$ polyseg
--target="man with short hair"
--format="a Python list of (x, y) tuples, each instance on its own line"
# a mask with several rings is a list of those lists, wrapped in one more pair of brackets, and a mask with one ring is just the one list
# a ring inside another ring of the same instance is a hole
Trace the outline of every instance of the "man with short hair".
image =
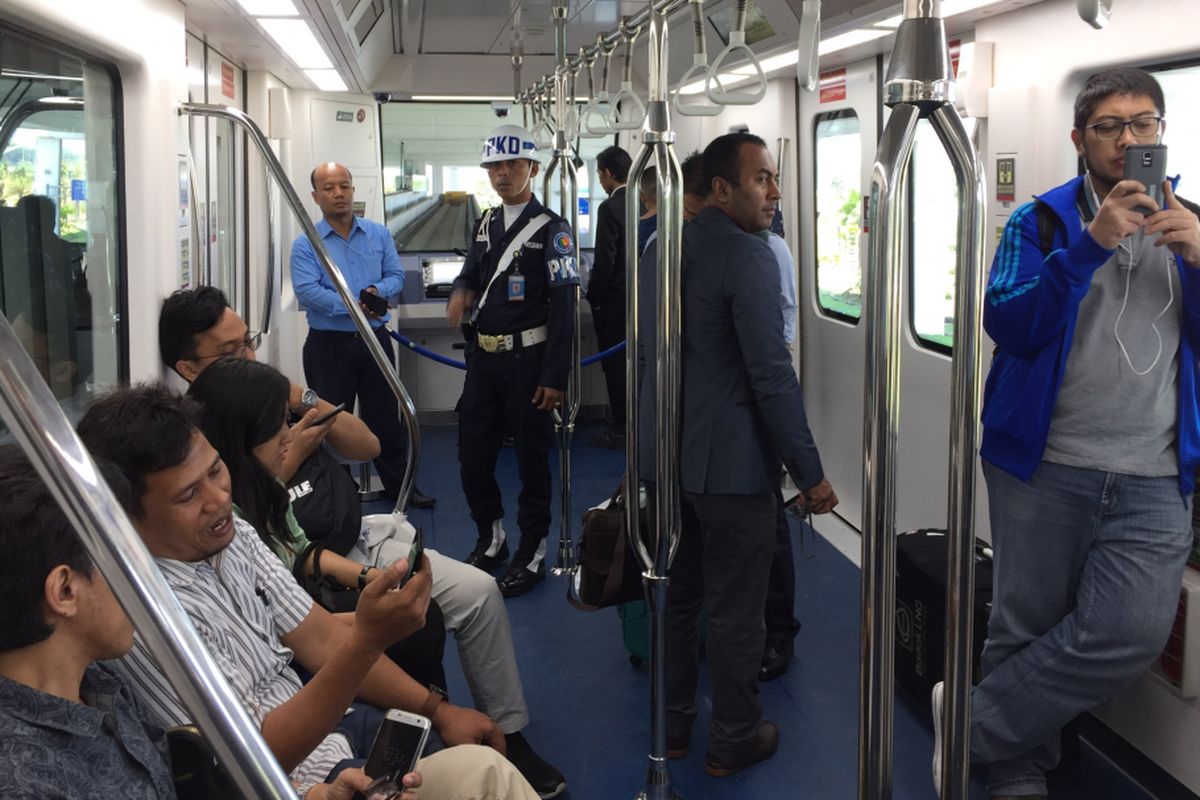
[(780, 325), (780, 272), (769, 246), (753, 234), (768, 227), (779, 196), (776, 167), (764, 142), (757, 136), (739, 132), (717, 138), (703, 151), (705, 182), (711, 189), (706, 207), (683, 230), (682, 420), (679, 460), (682, 495), (682, 534), (672, 571), (667, 613), (668, 756), (686, 755), (696, 709), (698, 625), (702, 606), (708, 613), (707, 657), (712, 676), (712, 717), (704, 766), (709, 775), (721, 778), (772, 756), (778, 746), (779, 728), (764, 719), (758, 695), (758, 673), (764, 646), (763, 617), (768, 574), (775, 549), (776, 507), (782, 465), (786, 466), (815, 514), (830, 511), (838, 500), (824, 473), (805, 417), (802, 397)]
[(479, 538), (466, 563), (492, 572), (508, 558), (502, 497), (494, 475), (502, 436), (507, 431), (514, 436), (521, 490), (518, 500), (519, 544), (505, 574), (497, 582), (506, 598), (526, 593), (544, 579), (546, 542), (551, 518), (550, 448), (554, 438), (551, 412), (561, 405), (570, 369), (575, 296), (578, 282), (573, 234), (566, 220), (543, 206), (532, 193), (532, 180), (538, 174), (537, 150), (531, 134), (517, 125), (504, 125), (494, 129), (484, 143), (480, 161), (503, 205), (488, 210), (474, 228), (471, 245), (447, 306), (447, 320), (459, 326), (468, 313), (465, 386), (459, 404), (459, 455), (463, 488)]
[[(586, 298), (591, 308), (593, 323), (597, 338), (597, 350), (603, 351), (625, 340), (626, 295), (625, 218), (627, 198), (626, 183), (632, 160), (628, 152), (615, 144), (599, 152), (596, 159), (598, 181), (608, 197), (598, 207), (595, 218), (594, 255), (587, 286)], [(592, 444), (600, 447), (620, 449), (625, 445), (626, 387), (625, 364), (623, 358), (611, 357), (601, 362), (609, 400), (611, 423), (609, 429), (592, 436)]]
[[(315, 403), (318, 396), (352, 410), (356, 399), (364, 421), (380, 440), (380, 454), (373, 459), (388, 498), (397, 498), (407, 469), (407, 441), (394, 393), (370, 354), (338, 292), (323, 269), (307, 236), (301, 233), (293, 243), (290, 262), (293, 289), (306, 313), (309, 331), (302, 350), (305, 376), (314, 392), (303, 399)], [(331, 257), (341, 271), (354, 298), (365, 292), (393, 301), (403, 289), (404, 278), (394, 241), (386, 226), (361, 217), (354, 210), (354, 184), (349, 170), (341, 164), (331, 162), (317, 166), (311, 173), (312, 196), (323, 214), (315, 227)], [(394, 352), (387, 326), (390, 314), (378, 315), (360, 300), (361, 307), (390, 363)], [(416, 508), (431, 508), (435, 501), (414, 487), (409, 504)]]
[[(505, 736), (507, 756), (544, 799), (564, 792), (567, 784), (561, 773), (537, 754), (521, 733), (530, 720), (517, 665), (508, 615), (496, 583), (484, 573), (427, 547), (425, 551), (433, 571), (432, 595), (442, 611), (446, 629), (454, 634), (464, 675), (477, 708), (494, 720)], [(295, 421), (281, 476), (288, 488), (293, 513), (308, 537), (345, 557), (366, 534), (356, 487), (336, 457), (359, 461), (378, 453), (378, 441), (362, 422), (352, 415), (338, 414), (330, 424), (312, 425), (313, 419), (330, 412), (327, 401), (318, 398), (317, 407)], [(210, 286), (175, 291), (164, 301), (158, 322), (161, 359), (189, 383), (214, 360), (199, 354), (224, 352), (254, 361), (255, 349), (244, 344), (249, 334), (247, 326), (230, 306), (221, 291)], [(299, 387), (292, 386), (292, 403), (299, 402)]]
[[(1047, 795), (1045, 773), (1059, 762), (1059, 731), (1064, 724), (1109, 698), (1144, 672), (1160, 654), (1176, 616), (1182, 573), (1192, 542), (1191, 501), (1200, 451), (1200, 368), (1200, 219), (1175, 197), (1170, 181), (1163, 183), (1160, 204), (1139, 181), (1123, 179), (1123, 166), (1132, 146), (1157, 143), (1163, 127), (1164, 98), (1156, 79), (1140, 69), (1114, 69), (1091, 76), (1076, 99), (1072, 139), (1087, 171), (1012, 213), (993, 261), (985, 300), (984, 327), (997, 346), (984, 395), (981, 455), (988, 492), (994, 556), (994, 597), (982, 662), (983, 678), (972, 694), (971, 758), (988, 766), (988, 792), (994, 798), (1039, 798)], [(934, 690), (935, 780), (940, 792), (941, 683)]]
[[(233, 516), (228, 470), (197, 426), (199, 412), (194, 402), (161, 385), (145, 384), (98, 397), (78, 424), (79, 435), (94, 456), (113, 462), (133, 489), (122, 504), (186, 613), (282, 766), (304, 792), (323, 781), (339, 762), (357, 756), (345, 734), (333, 732), (355, 697), (382, 708), (399, 708), (426, 715), (450, 750), (421, 761), (426, 784), (421, 796), (451, 798), (468, 774), (477, 782), (499, 777), (526, 792), (514, 796), (531, 799), (537, 796), (508, 762), (485, 749), (459, 750), (453, 745), (483, 743), (503, 752), (503, 738), (492, 722), (478, 712), (453, 706), (441, 695), (419, 685), (381, 654), (384, 648), (423, 626), (432, 580), (426, 558), (403, 588), (394, 590), (407, 566), (403, 559), (365, 583), (351, 623), (340, 621), (312, 601), (250, 525)], [(191, 718), (139, 636), (129, 654), (117, 663), (155, 719), (165, 725), (185, 724)], [(314, 675), (304, 686), (290, 665), (293, 659)]]

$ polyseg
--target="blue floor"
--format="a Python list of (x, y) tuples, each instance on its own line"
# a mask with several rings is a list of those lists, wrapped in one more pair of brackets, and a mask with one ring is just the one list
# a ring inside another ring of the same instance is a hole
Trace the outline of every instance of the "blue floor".
[[(805, 554), (797, 553), (798, 615), (803, 624), (791, 669), (782, 679), (762, 685), (763, 708), (782, 730), (780, 751), (772, 760), (720, 781), (704, 775), (702, 762), (708, 707), (704, 696), (689, 757), (670, 763), (674, 786), (681, 798), (712, 800), (852, 800), (856, 797), (859, 589), (859, 570), (818, 536), (806, 538)], [(620, 620), (613, 608), (590, 614), (571, 608), (564, 599), (565, 579), (551, 576), (532, 593), (507, 601), (531, 720), (525, 734), (536, 750), (566, 775), (572, 800), (631, 800), (643, 788), (649, 735), (647, 668), (632, 665), (622, 642)], [(439, 501), (435, 511), (413, 511), (409, 518), (424, 529), (430, 546), (460, 559), (471, 550), (476, 537), (459, 484), (455, 428), (425, 428), (418, 484)], [(930, 775), (931, 729), (927, 708), (900, 692), (896, 701), (894, 797), (898, 800), (928, 800), (935, 796)], [(1057, 800), (1138, 800), (1149, 797), (1102, 757), (1085, 747), (1082, 762), (1063, 768), (1050, 785)], [(587, 441), (598, 428), (581, 429), (573, 447), (574, 530), (584, 509), (611, 493), (623, 472), (624, 452), (593, 448)], [(514, 537), (518, 483), (512, 450), (504, 450), (498, 471), (506, 502), (506, 530)], [(452, 699), (470, 703), (453, 645), (447, 645), (446, 662)], [(558, 535), (558, 496), (547, 562), (553, 565)], [(981, 779), (972, 782), (972, 798), (985, 798)]]

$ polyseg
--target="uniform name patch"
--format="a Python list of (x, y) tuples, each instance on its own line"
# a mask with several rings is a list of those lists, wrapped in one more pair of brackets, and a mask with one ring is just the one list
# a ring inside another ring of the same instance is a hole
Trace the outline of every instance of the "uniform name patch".
[(553, 245), (555, 250), (559, 253), (565, 255), (571, 254), (573, 249), (572, 244), (572, 239), (569, 233), (564, 231), (557, 234), (553, 237)]
[(546, 263), (548, 268), (549, 282), (551, 286), (567, 283), (578, 283), (578, 276), (573, 257), (568, 256), (563, 258), (548, 259)]
[(530, 241), (526, 242), (525, 246), (530, 249), (539, 250), (544, 249), (543, 243)]

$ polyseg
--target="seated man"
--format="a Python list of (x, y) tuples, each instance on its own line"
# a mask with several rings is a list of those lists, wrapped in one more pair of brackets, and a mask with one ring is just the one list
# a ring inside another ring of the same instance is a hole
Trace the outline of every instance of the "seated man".
[[(433, 574), (433, 597), (441, 609), (447, 631), (454, 633), (462, 667), (477, 708), (491, 718), (505, 735), (507, 756), (543, 798), (554, 798), (566, 790), (566, 781), (558, 770), (537, 755), (520, 732), (530, 722), (514, 652), (508, 615), (496, 582), (485, 572), (426, 548)], [(333, 406), (314, 395), (302, 403), (302, 388), (292, 385), (294, 411), (304, 411), (292, 427), (292, 437), (280, 475), (292, 498), (292, 511), (308, 538), (346, 557), (359, 542), (364, 527), (356, 485), (337, 460), (337, 455), (348, 460), (370, 459), (378, 450), (378, 440), (354, 414), (338, 414), (330, 425), (310, 425)], [(254, 337), (220, 290), (210, 287), (176, 291), (164, 302), (159, 321), (160, 354), (165, 364), (190, 383), (222, 354), (254, 359)]]
[[(117, 391), (95, 400), (79, 423), (79, 434), (94, 455), (113, 462), (133, 488), (123, 505), (191, 621), (280, 762), (303, 792), (325, 780), (338, 763), (363, 754), (364, 742), (356, 753), (345, 734), (332, 732), (355, 697), (376, 706), (414, 711), (427, 716), (450, 749), (421, 761), (424, 800), (460, 797), (465, 780), (478, 795), (487, 796), (498, 783), (509, 793), (500, 796), (532, 800), (536, 795), (508, 762), (486, 748), (457, 748), (453, 745), (488, 744), (502, 751), (505, 741), (493, 723), (477, 711), (452, 706), (379, 655), (385, 647), (422, 626), (432, 580), (427, 558), (403, 589), (392, 591), (407, 565), (400, 560), (363, 589), (352, 624), (343, 624), (309, 598), (249, 525), (233, 517), (226, 467), (197, 427), (196, 404), (161, 385), (147, 384)], [(191, 719), (142, 640), (135, 637), (132, 651), (117, 663), (119, 671), (132, 682), (153, 719), (164, 725), (184, 724)], [(290, 664), (293, 659), (314, 675), (304, 686)]]
[[(170, 800), (176, 796), (163, 729), (148, 722), (133, 692), (104, 661), (127, 654), (133, 643), (133, 627), (61, 509), (18, 446), (0, 446), (0, 546), (7, 555), (0, 563), (0, 601), (7, 617), (0, 635), (0, 724), (6, 733), (0, 740), (0, 795), (8, 800), (60, 798), (114, 798)], [(335, 785), (314, 786), (305, 800), (348, 800), (354, 790), (366, 788), (370, 781), (360, 769), (342, 770)], [(126, 498), (131, 488), (118, 471), (101, 462), (101, 471), (117, 497)], [(420, 786), (420, 775), (405, 776), (409, 786)]]

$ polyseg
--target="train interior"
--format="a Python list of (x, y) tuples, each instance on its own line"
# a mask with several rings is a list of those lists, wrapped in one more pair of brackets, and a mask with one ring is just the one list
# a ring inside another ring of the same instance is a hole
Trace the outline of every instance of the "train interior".
[[(639, 115), (660, 81), (647, 28), (621, 36), (620, 22), (646, 14), (644, 0), (569, 0), (565, 57), (601, 42), (599, 57), (577, 61), (568, 121), (554, 117), (557, 0), (7, 0), (0, 8), (0, 308), (60, 415), (74, 422), (93, 396), (127, 382), (161, 379), (183, 386), (158, 360), (157, 313), (164, 297), (179, 288), (217, 285), (251, 329), (265, 334), (257, 357), (290, 376), (304, 376), (300, 350), (309, 329), (288, 275), (291, 244), (320, 213), (309, 192), (313, 165), (336, 160), (354, 173), (355, 212), (389, 227), (406, 277), (392, 323), (402, 342), (394, 367), (413, 404), (421, 446), (415, 481), (438, 505), (407, 513), (440, 552), (463, 559), (476, 538), (458, 477), (456, 407), (463, 385), (463, 335), (445, 321), (446, 302), (479, 215), (499, 201), (478, 161), (481, 141), (500, 123), (526, 125), (549, 154), (557, 122), (573, 124), (568, 150), (578, 180), (574, 199), (547, 181), (545, 204), (575, 211), (581, 271), (586, 279), (602, 190), (594, 159), (611, 144), (638, 154), (651, 130)], [(986, 175), (982, 257), (984, 275), (1008, 216), (1031, 196), (1080, 172), (1070, 137), (1072, 100), (1090, 73), (1108, 66), (1139, 66), (1154, 73), (1167, 96), (1165, 142), (1181, 196), (1198, 197), (1200, 113), (1193, 101), (1200, 84), (1199, 8), (1167, 0), (823, 0), (750, 0), (742, 32), (735, 0), (660, 1), (649, 6), (668, 8), (666, 70), (674, 153), (681, 159), (723, 133), (745, 129), (765, 139), (780, 169), (782, 228), (797, 267), (799, 303), (794, 364), (827, 474), (842, 500), (835, 514), (792, 522), (800, 629), (790, 670), (761, 688), (765, 712), (783, 731), (779, 756), (724, 781), (704, 776), (701, 751), (668, 765), (677, 796), (746, 799), (859, 797), (863, 531), (871, 484), (864, 474), (868, 262), (871, 176), (886, 123), (885, 83), (904, 12), (932, 5), (945, 20), (947, 55), (957, 78), (956, 108)], [(628, 649), (616, 609), (586, 614), (567, 605), (568, 577), (552, 574), (530, 594), (507, 601), (531, 722), (527, 735), (567, 777), (571, 799), (596, 800), (633, 796), (646, 785), (652, 669)], [(920, 120), (903, 190), (896, 476), (894, 529), (947, 528), (955, 341), (958, 193), (954, 168), (929, 120)], [(1053, 798), (1120, 800), (1200, 797), (1200, 606), (1200, 564), (1185, 573), (1175, 631), (1158, 665), (1064, 733), (1064, 759), (1049, 781)], [(610, 496), (626, 469), (623, 453), (589, 443), (606, 425), (606, 393), (599, 366), (580, 368), (577, 424), (569, 453), (556, 453), (550, 565), (560, 536), (560, 458), (571, 459), (570, 508), (563, 535), (577, 539), (582, 512)], [(928, 695), (896, 685), (888, 797), (930, 799), (933, 738)], [(713, 65), (743, 37), (748, 48), (713, 68), (727, 87), (757, 99), (716, 104), (696, 71), (697, 31)], [(27, 445), (33, 434), (13, 422), (30, 398), (4, 383), (4, 432)], [(518, 473), (508, 450), (497, 468), (514, 530)], [(390, 511), (369, 464), (354, 466), (371, 512)], [(900, 601), (895, 631), (898, 659), (912, 649), (913, 609)], [(445, 654), (452, 699), (470, 697), (452, 647)], [(977, 476), (974, 535), (989, 541), (986, 495)], [(580, 305), (580, 356), (598, 352), (586, 302)], [(255, 135), (212, 107), (232, 108), (258, 126)], [(975, 774), (968, 796), (985, 798), (983, 779)]]

